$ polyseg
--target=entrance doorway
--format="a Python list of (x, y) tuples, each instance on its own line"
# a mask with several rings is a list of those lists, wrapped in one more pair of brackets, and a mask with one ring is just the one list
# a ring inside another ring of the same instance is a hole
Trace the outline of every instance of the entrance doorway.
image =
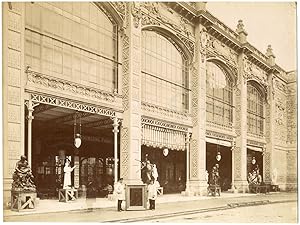
[[(259, 174), (262, 176), (262, 180), (264, 180), (263, 173), (263, 157), (262, 152), (249, 149), (247, 149), (247, 176), (250, 172), (251, 173), (258, 168), (259, 170)], [(255, 159), (254, 161), (252, 160)]]
[[(223, 146), (210, 143), (206, 143), (206, 169), (209, 173), (211, 172), (213, 167), (217, 164), (219, 164), (219, 169), (220, 181), (221, 189), (222, 191), (226, 191), (231, 188), (232, 178), (232, 153), (230, 147)], [(218, 162), (216, 158), (217, 152), (220, 152), (221, 156), (221, 160), (219, 161)]]
[[(107, 195), (107, 185), (113, 187), (114, 173), (114, 151), (112, 125), (112, 120), (104, 116), (90, 113), (80, 112), (69, 109), (41, 104), (33, 111), (34, 119), (32, 125), (32, 169), (39, 198), (57, 198), (59, 189), (63, 186), (64, 171), (63, 170), (66, 157), (71, 160), (71, 166), (77, 165), (72, 174), (72, 186), (78, 185), (81, 194), (92, 181), (96, 191), (96, 197), (103, 197)], [(81, 126), (81, 146), (77, 149), (74, 145), (74, 121), (76, 117), (77, 126)]]
[(163, 149), (150, 147), (142, 146), (142, 162), (145, 158), (146, 154), (148, 154), (148, 158), (152, 164), (156, 164), (158, 172), (158, 179), (160, 186), (164, 188), (164, 193), (168, 194), (173, 193), (180, 193), (185, 190), (186, 182), (186, 151), (169, 150), (167, 157), (163, 155)]

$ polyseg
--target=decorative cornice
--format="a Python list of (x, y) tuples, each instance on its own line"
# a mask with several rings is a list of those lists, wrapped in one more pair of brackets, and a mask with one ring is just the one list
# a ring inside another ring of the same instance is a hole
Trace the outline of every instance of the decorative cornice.
[(116, 96), (120, 97), (122, 96), (119, 96), (115, 93), (111, 93), (96, 89), (84, 86), (80, 84), (69, 81), (63, 80), (55, 77), (51, 77), (47, 75), (45, 75), (41, 73), (35, 72), (29, 69), (26, 70), (27, 78), (27, 85), (32, 85), (32, 84), (46, 87), (47, 88), (64, 91), (81, 95), (88, 97), (107, 101), (113, 104), (116, 100)]
[[(163, 25), (175, 31), (175, 35), (181, 40), (190, 53), (192, 57), (194, 57), (195, 47), (195, 42), (191, 39), (192, 33), (188, 30), (187, 25), (189, 23), (185, 18), (181, 16), (180, 23), (180, 25), (175, 24), (173, 21), (171, 21), (160, 13), (158, 5), (158, 3), (152, 2), (148, 2), (146, 3), (142, 3), (138, 6), (140, 7), (134, 11), (134, 14), (138, 21), (141, 17), (141, 20), (142, 26), (153, 25), (157, 26), (161, 26)], [(177, 48), (178, 50), (178, 46), (174, 46)]]
[(171, 119), (175, 119), (177, 121), (183, 121), (186, 123), (191, 117), (188, 113), (180, 112), (179, 112), (175, 110), (169, 109), (159, 106), (144, 102), (142, 102), (142, 110), (146, 113), (148, 112), (152, 114), (152, 113), (156, 115), (154, 116), (161, 117), (166, 117)]
[(209, 130), (206, 130), (206, 135), (207, 137), (211, 137), (219, 140), (223, 140), (233, 142), (233, 141), (235, 137), (232, 135), (221, 133)]
[(163, 121), (150, 118), (149, 118), (142, 116), (142, 125), (145, 124), (151, 125), (154, 126), (168, 129), (173, 130), (175, 130), (183, 132), (188, 132), (188, 127), (172, 123), (170, 123)]
[(258, 147), (260, 147), (264, 148), (266, 143), (262, 141), (258, 141), (249, 139), (247, 139), (247, 145)]
[(114, 117), (116, 116), (116, 112), (111, 109), (101, 107), (87, 104), (85, 103), (80, 103), (80, 102), (62, 98), (54, 96), (49, 96), (44, 94), (32, 93), (31, 92), (30, 99), (31, 97), (33, 103), (41, 103), (70, 109), (78, 111), (101, 115), (110, 117)]

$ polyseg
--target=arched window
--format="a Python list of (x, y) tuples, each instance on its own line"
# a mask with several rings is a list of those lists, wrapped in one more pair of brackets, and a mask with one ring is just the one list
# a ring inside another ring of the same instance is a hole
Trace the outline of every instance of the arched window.
[(247, 124), (248, 130), (247, 130), (249, 134), (253, 134), (263, 136), (264, 132), (264, 99), (263, 95), (259, 89), (254, 85), (248, 82), (247, 87)]
[(25, 3), (26, 8), (25, 17), (25, 63), (33, 70), (45, 74), (66, 80), (71, 80), (90, 87), (107, 91), (112, 92), (117, 88), (117, 68), (118, 64), (117, 51), (117, 24), (106, 15), (96, 4), (87, 2), (67, 2), (63, 3), (59, 2), (39, 2), (29, 3)]
[(188, 75), (187, 60), (185, 60), (183, 56), (169, 40), (153, 31), (143, 31), (142, 34), (142, 100), (146, 102), (180, 111), (184, 111), (188, 109), (188, 95), (189, 91), (188, 86)]
[(233, 110), (233, 98), (232, 89), (233, 83), (230, 77), (217, 65), (211, 62), (207, 62), (206, 90), (206, 120), (213, 123), (226, 126), (232, 126), (232, 122), (233, 118), (232, 114)]

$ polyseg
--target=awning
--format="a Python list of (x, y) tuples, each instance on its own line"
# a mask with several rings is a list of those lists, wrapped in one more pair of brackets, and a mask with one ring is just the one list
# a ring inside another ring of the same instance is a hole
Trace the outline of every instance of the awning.
[(248, 149), (256, 151), (263, 152), (263, 151), (262, 147), (258, 147), (252, 146), (247, 145), (247, 149)]
[(206, 137), (206, 142), (219, 145), (228, 147), (232, 147), (232, 142), (224, 140), (215, 139), (215, 138)]

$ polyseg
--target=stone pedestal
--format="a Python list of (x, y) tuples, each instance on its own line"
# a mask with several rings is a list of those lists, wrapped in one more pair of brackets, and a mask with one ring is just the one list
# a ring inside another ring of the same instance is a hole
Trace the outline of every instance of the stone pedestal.
[(32, 192), (16, 191), (11, 191), (11, 209), (12, 211), (16, 211), (31, 210), (35, 209), (36, 203), (36, 199), (37, 195), (36, 192)]

